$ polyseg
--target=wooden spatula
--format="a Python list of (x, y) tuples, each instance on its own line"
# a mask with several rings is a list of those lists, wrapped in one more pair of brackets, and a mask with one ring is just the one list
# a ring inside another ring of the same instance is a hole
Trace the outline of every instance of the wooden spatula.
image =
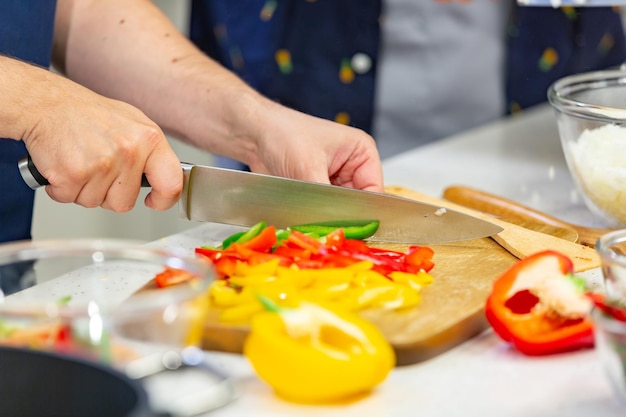
[(587, 246), (594, 247), (599, 237), (613, 230), (606, 228), (595, 228), (583, 226), (566, 222), (542, 212), (505, 198), (488, 193), (484, 191), (464, 186), (452, 186), (444, 190), (444, 198), (455, 203), (491, 214), (507, 218), (523, 220), (529, 220), (543, 223), (554, 226), (571, 229), (578, 233), (579, 243)]
[(492, 237), (495, 241), (517, 258), (522, 258), (542, 250), (552, 249), (560, 252), (570, 257), (574, 263), (575, 271), (579, 272), (600, 267), (601, 263), (598, 254), (591, 248), (546, 234), (533, 231), (504, 221), (484, 213), (441, 199), (398, 186), (389, 186), (385, 188), (387, 193), (421, 201), (441, 207), (456, 210), (489, 221), (502, 227), (503, 231)]

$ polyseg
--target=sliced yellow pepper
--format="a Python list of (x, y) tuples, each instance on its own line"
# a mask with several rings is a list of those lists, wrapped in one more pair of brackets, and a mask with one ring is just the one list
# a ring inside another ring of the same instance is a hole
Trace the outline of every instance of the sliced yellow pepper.
[(293, 306), (303, 300), (334, 308), (339, 308), (354, 311), (370, 308), (393, 310), (416, 306), (421, 301), (420, 290), (432, 282), (432, 276), (422, 271), (415, 274), (403, 272), (392, 272), (388, 278), (372, 269), (373, 265), (371, 261), (362, 261), (343, 268), (301, 269), (294, 266), (288, 267), (280, 266), (276, 259), (268, 262), (251, 266), (243, 262), (237, 264), (235, 274), (226, 280), (219, 280), (213, 283), (210, 292), (211, 303), (215, 306), (223, 309), (220, 320), (230, 323), (244, 324), (259, 311), (259, 304), (256, 298), (258, 292), (262, 293), (282, 306)]
[(250, 361), (258, 376), (272, 387), (279, 396), (292, 401), (308, 403), (322, 403), (339, 401), (367, 392), (384, 380), (395, 365), (395, 354), (390, 344), (374, 325), (351, 313), (326, 309), (314, 304), (304, 302), (294, 309), (280, 309), (276, 311), (265, 311), (253, 317), (250, 332), (245, 342), (243, 352)]

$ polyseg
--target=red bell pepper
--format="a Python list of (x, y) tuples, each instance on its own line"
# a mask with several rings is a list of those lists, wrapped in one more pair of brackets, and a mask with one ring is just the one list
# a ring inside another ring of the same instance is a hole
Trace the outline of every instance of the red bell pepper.
[(594, 342), (592, 321), (589, 313), (593, 305), (583, 292), (576, 288), (572, 261), (561, 253), (549, 250), (537, 253), (518, 261), (494, 282), (493, 289), (486, 302), (486, 317), (496, 334), (523, 353), (529, 355), (541, 355), (567, 351), (593, 346)]

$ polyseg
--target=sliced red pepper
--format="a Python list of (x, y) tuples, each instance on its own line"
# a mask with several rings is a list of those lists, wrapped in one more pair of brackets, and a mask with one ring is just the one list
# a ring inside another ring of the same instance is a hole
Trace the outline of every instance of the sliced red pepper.
[(230, 257), (226, 256), (214, 261), (214, 265), (217, 272), (218, 278), (223, 279), (227, 278), (234, 275), (236, 270), (236, 265), (238, 261), (235, 257)]
[(364, 242), (359, 240), (351, 239), (346, 239), (340, 248), (344, 250), (348, 251), (352, 253), (358, 253), (370, 255), (372, 252), (371, 248)]
[(570, 259), (561, 253), (547, 250), (537, 253), (518, 261), (495, 281), (485, 309), (486, 317), (496, 334), (513, 345), (521, 352), (528, 355), (541, 355), (567, 351), (593, 346), (594, 342), (592, 320), (588, 314), (582, 317), (569, 319), (533, 309), (540, 299), (524, 286), (520, 277), (529, 278), (528, 274), (536, 273), (540, 270), (542, 275), (551, 279), (570, 279), (566, 277), (573, 273), (573, 265)]
[(371, 248), (361, 241), (357, 240), (346, 239), (342, 247), (338, 248), (331, 248), (338, 254), (351, 257), (357, 260), (372, 262), (374, 270), (386, 276), (395, 271), (416, 273), (419, 272), (419, 268), (412, 267), (407, 261), (407, 255), (401, 252), (385, 249)]
[(398, 261), (399, 262), (404, 262), (404, 257), (405, 259), (406, 254), (398, 251), (394, 251), (389, 249), (384, 249), (372, 247), (369, 247), (369, 252), (377, 256), (381, 256), (390, 259), (394, 259)]
[(234, 243), (252, 250), (260, 252), (268, 252), (272, 250), (273, 246), (277, 243), (276, 230), (274, 226), (268, 226), (262, 230), (259, 234), (247, 241), (243, 243)]
[(342, 247), (344, 244), (346, 239), (345, 234), (343, 229), (336, 229), (325, 236), (325, 243), (327, 247)]
[(282, 245), (277, 247), (274, 251), (274, 255), (279, 255), (297, 262), (297, 261), (308, 260), (311, 258), (312, 253), (308, 250), (303, 249), (298, 247), (294, 247), (285, 245)]
[(208, 258), (212, 260), (214, 260), (218, 253), (219, 254), (223, 252), (221, 250), (207, 247), (198, 247), (196, 248), (195, 249), (195, 253), (203, 256)]
[(323, 253), (327, 250), (324, 244), (318, 240), (298, 231), (293, 230), (287, 239), (287, 242), (291, 244), (303, 249), (308, 250), (313, 254)]
[(222, 243), (222, 249), (227, 249), (231, 244), (235, 243), (239, 243), (239, 244), (247, 242), (251, 240), (263, 231), (266, 227), (266, 223), (263, 221), (261, 221), (251, 227), (247, 230), (240, 232), (234, 234), (226, 238)]
[(423, 246), (411, 246), (408, 251), (406, 258), (408, 264), (413, 266), (419, 269), (417, 270), (422, 269), (427, 272), (431, 270), (434, 266), (434, 262), (432, 260), (434, 253), (433, 249), (429, 247)]
[(160, 273), (155, 276), (155, 282), (158, 288), (162, 288), (170, 286), (179, 284), (194, 279), (195, 275), (187, 271), (179, 269), (174, 268), (166, 267), (164, 271)]
[(354, 264), (361, 261), (352, 256), (339, 253), (330, 253), (322, 258), (321, 257), (321, 261), (323, 261), (325, 267), (330, 268), (337, 268), (346, 267), (350, 265)]
[(233, 243), (229, 248), (228, 253), (224, 254), (228, 256), (234, 254), (234, 257), (251, 265), (255, 265), (277, 259), (282, 260), (281, 256), (271, 253), (267, 251), (258, 251), (250, 248), (245, 244), (241, 244)]
[(77, 353), (73, 351), (77, 349), (76, 343), (72, 335), (72, 330), (70, 324), (61, 324), (57, 329), (56, 335), (54, 339), (54, 348), (56, 351), (69, 354)]
[(208, 259), (213, 263), (219, 279), (224, 279), (233, 274), (235, 270), (236, 263), (240, 255), (230, 250), (226, 251), (227, 250), (222, 251), (205, 247), (200, 247), (195, 249), (196, 254)]

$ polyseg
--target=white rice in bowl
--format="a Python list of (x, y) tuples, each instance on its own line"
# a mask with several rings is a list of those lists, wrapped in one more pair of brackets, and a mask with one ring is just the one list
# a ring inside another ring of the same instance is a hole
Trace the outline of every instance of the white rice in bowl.
[(585, 130), (580, 136), (576, 142), (572, 142), (569, 146), (570, 158), (581, 186), (589, 199), (595, 204), (600, 211), (622, 225), (626, 225), (626, 128), (615, 125), (606, 125), (598, 128)]

